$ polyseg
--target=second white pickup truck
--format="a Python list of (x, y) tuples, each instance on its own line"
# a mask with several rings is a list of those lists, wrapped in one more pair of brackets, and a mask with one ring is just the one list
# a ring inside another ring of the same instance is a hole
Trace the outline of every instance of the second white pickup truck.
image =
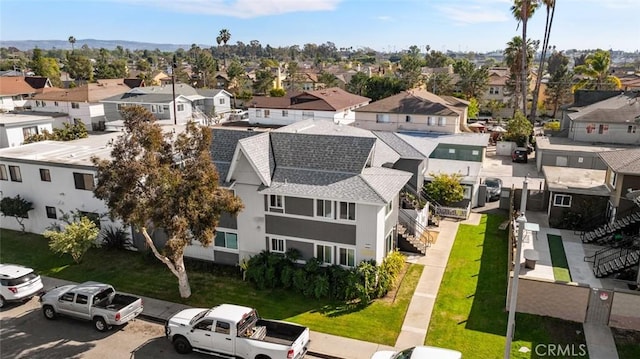
[(122, 325), (138, 316), (143, 310), (142, 299), (131, 295), (117, 293), (111, 285), (95, 282), (86, 282), (76, 285), (66, 285), (52, 289), (40, 297), (40, 301), (45, 318), (52, 320), (60, 314), (80, 319), (92, 321), (96, 329), (102, 332), (107, 330), (112, 326)]
[(227, 358), (264, 359), (302, 359), (306, 353), (309, 343), (309, 329), (303, 326), (280, 321), (260, 319), (255, 309), (231, 304), (223, 304), (211, 309), (197, 308), (183, 310), (169, 319), (165, 326), (166, 336), (173, 344), (176, 352), (184, 354), (195, 351)]

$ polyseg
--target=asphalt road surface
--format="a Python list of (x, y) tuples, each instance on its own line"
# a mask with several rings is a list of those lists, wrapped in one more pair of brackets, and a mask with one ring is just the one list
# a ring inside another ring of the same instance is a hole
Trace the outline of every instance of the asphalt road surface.
[[(9, 304), (0, 311), (0, 359), (77, 359), (81, 358), (96, 359), (179, 359), (203, 359), (216, 357), (198, 353), (192, 353), (188, 355), (181, 355), (175, 352), (172, 346), (164, 336), (163, 324), (137, 319), (120, 328), (116, 327), (109, 331), (102, 333), (95, 330), (91, 322), (62, 317), (55, 320), (48, 320), (44, 318), (38, 302), (36, 297), (25, 304)], [(316, 358), (308, 354), (305, 358)]]

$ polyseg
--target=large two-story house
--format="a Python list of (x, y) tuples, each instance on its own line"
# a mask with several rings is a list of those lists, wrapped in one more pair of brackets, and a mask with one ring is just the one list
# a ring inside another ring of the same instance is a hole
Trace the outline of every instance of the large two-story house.
[(467, 122), (467, 114), (468, 102), (451, 96), (438, 96), (425, 90), (415, 89), (413, 90), (403, 91), (398, 94), (381, 99), (355, 110), (355, 120), (353, 125), (360, 128), (379, 131), (408, 131), (431, 132), (455, 134), (462, 132)]
[(12, 111), (16, 109), (22, 109), (28, 105), (29, 98), (37, 93), (38, 90), (30, 85), (23, 76), (0, 76), (0, 111)]
[(355, 110), (369, 103), (371, 99), (350, 93), (337, 87), (312, 91), (307, 91), (297, 94), (292, 94), (282, 97), (255, 96), (247, 103), (249, 116), (249, 123), (265, 125), (286, 125), (305, 120), (328, 120), (332, 122), (343, 124), (351, 124), (355, 119)]

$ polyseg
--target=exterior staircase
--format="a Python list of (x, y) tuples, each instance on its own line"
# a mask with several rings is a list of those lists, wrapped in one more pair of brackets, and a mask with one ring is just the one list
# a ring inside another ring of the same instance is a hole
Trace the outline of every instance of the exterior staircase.
[(397, 225), (397, 230), (398, 248), (403, 251), (425, 255), (427, 250), (433, 243), (434, 237), (430, 230), (400, 210), (399, 217), (399, 221)]
[(640, 223), (640, 212), (635, 212), (616, 220), (612, 223), (608, 223), (591, 230), (582, 232), (580, 235), (581, 240), (585, 243), (594, 243), (604, 245), (613, 243), (615, 239), (614, 235), (622, 229), (634, 224)]
[(593, 270), (596, 277), (600, 278), (615, 274), (637, 265), (640, 263), (640, 249), (618, 248), (605, 248), (586, 258), (584, 260), (593, 263)]

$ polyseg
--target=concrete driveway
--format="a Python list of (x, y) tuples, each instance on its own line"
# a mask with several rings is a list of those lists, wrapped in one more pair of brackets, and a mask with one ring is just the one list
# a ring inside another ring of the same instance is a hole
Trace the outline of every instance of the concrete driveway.
[(513, 163), (510, 156), (500, 156), (496, 154), (494, 146), (488, 146), (486, 156), (480, 174), (481, 178), (493, 177), (500, 178), (503, 182), (503, 187), (512, 188), (521, 188), (526, 175), (528, 182), (528, 189), (544, 189), (544, 179), (542, 173), (537, 171), (536, 166), (535, 151), (530, 154), (528, 159), (528, 163)]

